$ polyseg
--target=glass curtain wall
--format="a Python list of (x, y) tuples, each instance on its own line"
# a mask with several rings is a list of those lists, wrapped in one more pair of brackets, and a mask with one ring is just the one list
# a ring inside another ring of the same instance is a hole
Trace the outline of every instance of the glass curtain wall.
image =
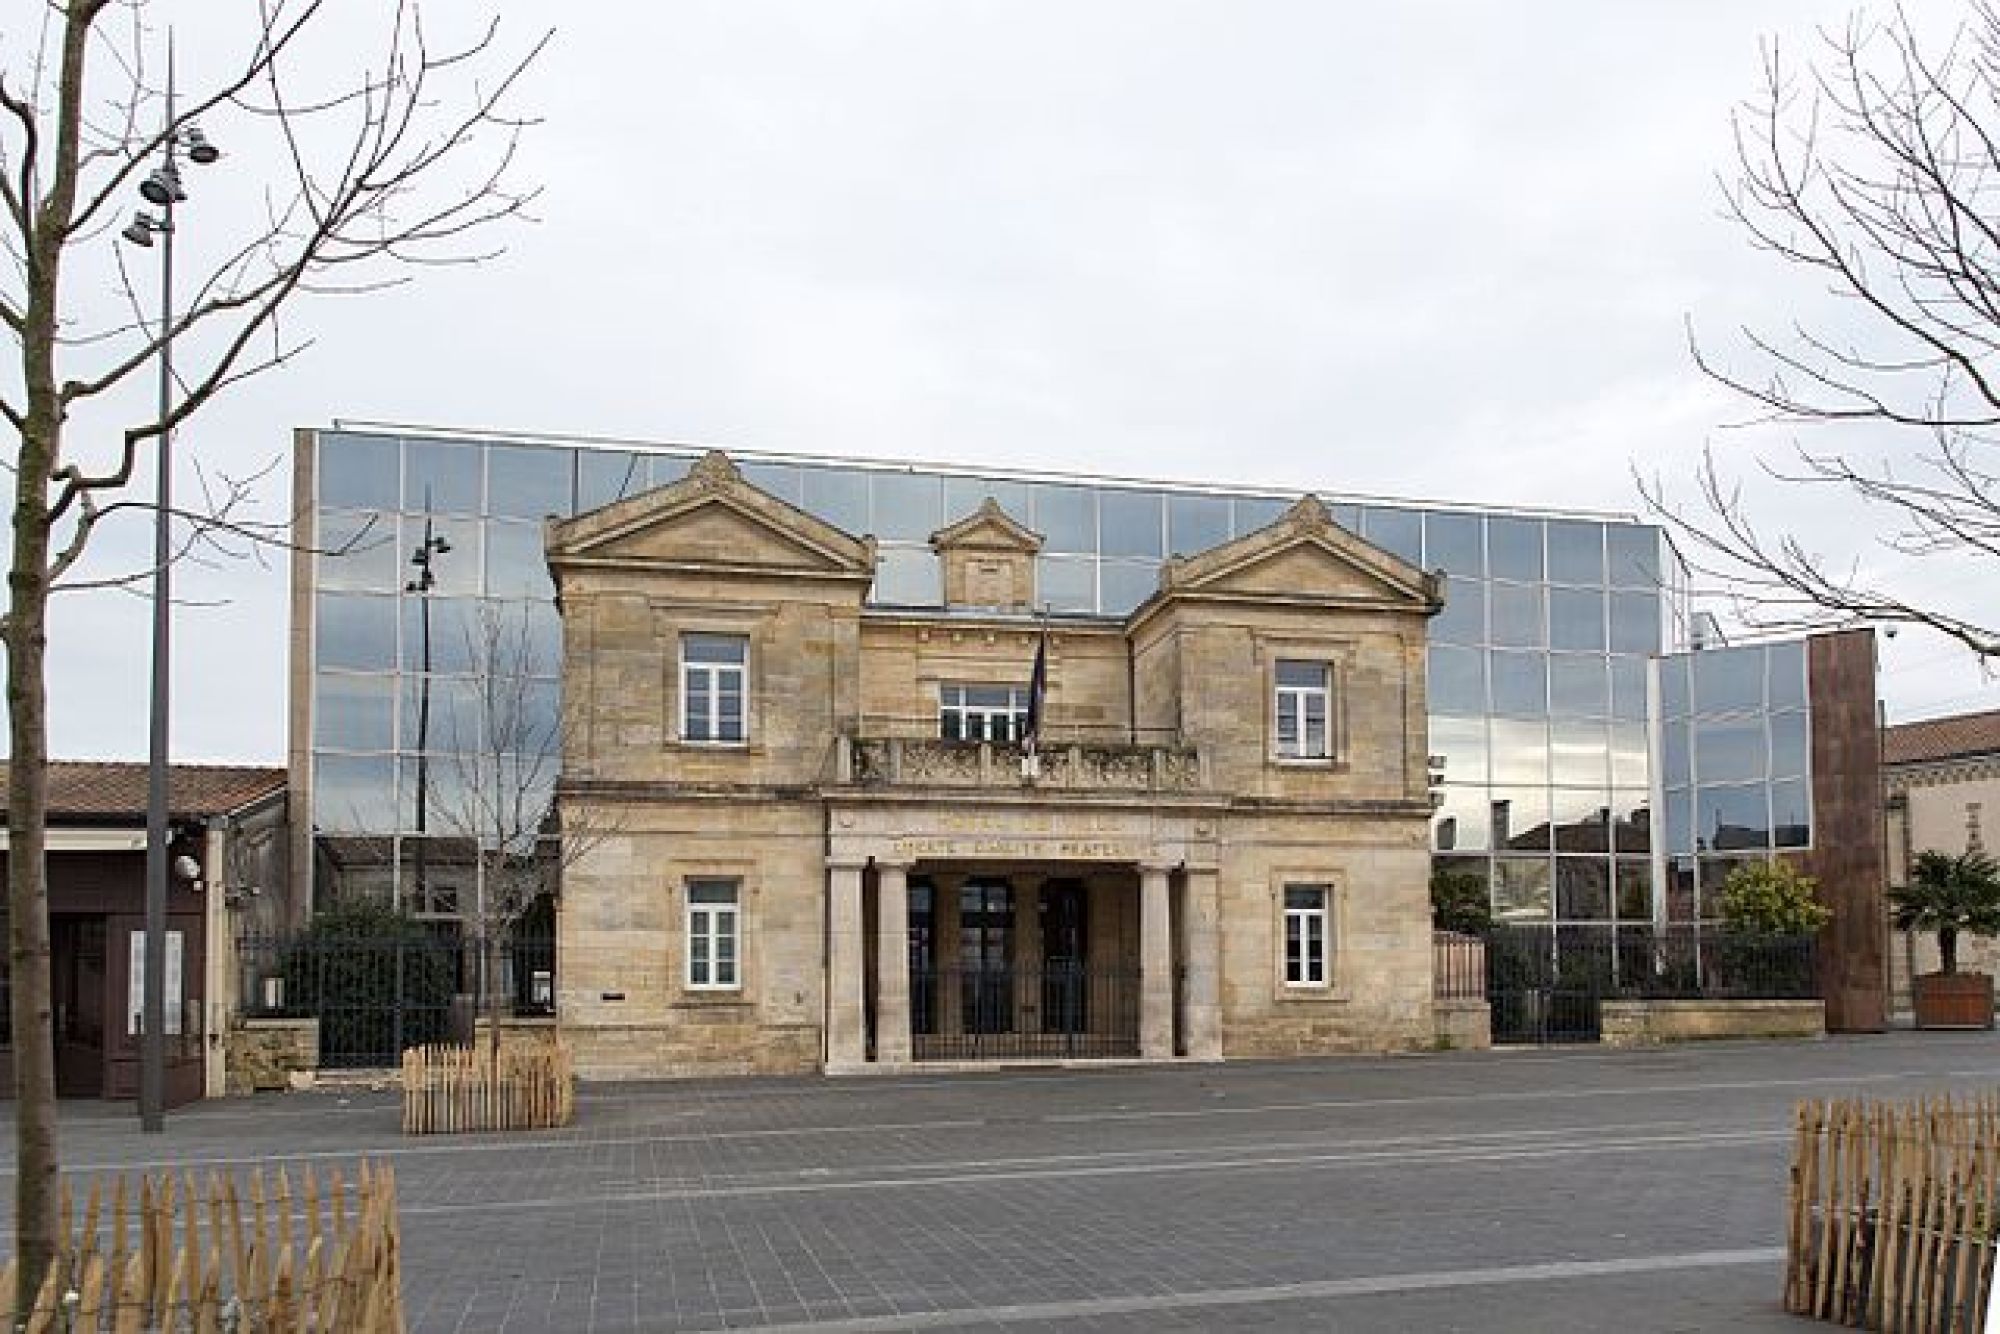
[[(433, 864), (417, 869), (418, 847), (434, 847), (443, 815), (481, 746), (479, 659), (486, 626), (517, 622), (526, 628), (525, 664), (547, 709), (555, 710), (561, 639), (541, 543), (544, 517), (573, 515), (679, 479), (695, 459), (692, 451), (633, 452), (530, 443), (332, 431), (317, 433), (317, 549), (313, 603), (313, 817), (322, 841), (321, 871), (445, 916), (455, 910)], [(1660, 649), (1673, 583), (1657, 530), (1642, 524), (1343, 502), (1330, 506), (1337, 521), (1412, 562), (1447, 572), (1448, 606), (1433, 623), (1430, 674), (1433, 751), (1447, 760), (1434, 841), (1441, 865), (1479, 875), (1506, 919), (1606, 922), (1650, 915), (1646, 662)], [(1124, 615), (1157, 589), (1160, 565), (1268, 526), (1295, 498), (1292, 494), (962, 474), (908, 467), (749, 459), (738, 462), (750, 482), (851, 533), (873, 533), (880, 549), (874, 604), (936, 607), (943, 595), (930, 535), (991, 499), (1045, 540), (1038, 566), (1039, 593), (1056, 613)], [(429, 587), (411, 558), (430, 536)]]

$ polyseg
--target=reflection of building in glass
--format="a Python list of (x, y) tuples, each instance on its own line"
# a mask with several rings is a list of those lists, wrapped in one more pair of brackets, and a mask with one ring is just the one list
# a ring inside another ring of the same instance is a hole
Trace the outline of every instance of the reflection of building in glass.
[[(428, 872), (434, 903), (415, 903), (419, 720), (429, 679), (428, 750), (477, 735), (479, 699), (472, 672), (482, 605), (510, 608), (532, 626), (537, 706), (556, 710), (560, 632), (543, 551), (543, 517), (583, 512), (683, 477), (696, 450), (575, 447), (550, 441), (307, 430), (298, 435), (297, 501), (305, 553), (294, 559), (299, 634), (294, 691), (293, 771), (311, 805), (321, 895), (353, 891), (400, 895), (419, 910), (448, 915), (450, 885)], [(1450, 865), (1486, 879), (1509, 920), (1651, 920), (1648, 663), (1680, 616), (1682, 575), (1655, 528), (1627, 518), (1353, 500), (1330, 505), (1335, 520), (1396, 555), (1449, 576), (1447, 609), (1432, 622), (1429, 677), (1430, 750), (1445, 761), (1433, 844)], [(931, 535), (974, 514), (986, 497), (1041, 542), (1033, 557), (1038, 596), (1056, 616), (1123, 616), (1157, 588), (1162, 565), (1265, 527), (1296, 497), (1268, 490), (1013, 474), (951, 467), (741, 455), (752, 484), (844, 530), (877, 538), (873, 606), (939, 607), (945, 598)], [(408, 559), (427, 528), (451, 547), (433, 563), (431, 592), (410, 594)], [(453, 765), (422, 765), (427, 788), (449, 788)], [(430, 614), (431, 673), (420, 672), (425, 600)]]

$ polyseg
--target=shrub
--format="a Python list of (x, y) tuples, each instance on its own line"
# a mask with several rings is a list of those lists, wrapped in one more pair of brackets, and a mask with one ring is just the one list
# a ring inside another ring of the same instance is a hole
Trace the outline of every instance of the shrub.
[(439, 940), (423, 923), (381, 903), (349, 902), (322, 909), (284, 951), (288, 1009), (319, 1019), (322, 1064), (329, 1066), (393, 1063), (407, 1046), (442, 1041), (448, 1027), (451, 1000), (457, 984), (457, 951), (453, 943)]
[(1492, 919), (1488, 886), (1482, 877), (1463, 872), (1436, 870), (1431, 874), (1430, 889), (1434, 929), (1482, 935), (1491, 929)]
[(1927, 931), (1937, 936), (1942, 973), (1956, 973), (1956, 946), (1958, 934), (1989, 935), (2000, 933), (2000, 865), (1977, 851), (1956, 856), (1928, 850), (1917, 857), (1909, 884), (1889, 890), (1894, 926), (1903, 931)]
[(1748, 935), (1811, 935), (1829, 923), (1833, 911), (1815, 898), (1816, 882), (1783, 861), (1738, 866), (1726, 879), (1719, 894), (1719, 916), (1731, 930)]

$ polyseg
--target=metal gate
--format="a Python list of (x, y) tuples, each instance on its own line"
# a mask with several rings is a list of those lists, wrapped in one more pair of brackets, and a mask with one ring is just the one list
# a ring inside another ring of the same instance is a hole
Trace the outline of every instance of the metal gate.
[(1594, 1043), (1601, 1037), (1599, 1002), (1609, 989), (1611, 968), (1608, 948), (1591, 939), (1537, 927), (1497, 927), (1488, 938), (1487, 975), (1493, 1042), (1502, 1044)]
[(1055, 962), (1042, 968), (954, 966), (913, 969), (910, 981), (914, 1056), (916, 1060), (977, 1061), (1134, 1057), (1138, 1054), (1139, 976), (1137, 969)]

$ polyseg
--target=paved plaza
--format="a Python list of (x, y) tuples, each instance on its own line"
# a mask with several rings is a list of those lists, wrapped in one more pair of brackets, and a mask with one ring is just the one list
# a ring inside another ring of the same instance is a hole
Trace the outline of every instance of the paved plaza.
[(401, 1137), (390, 1093), (325, 1091), (203, 1104), (173, 1113), (165, 1136), (142, 1137), (128, 1105), (66, 1104), (63, 1152), (74, 1171), (195, 1163), (242, 1167), (377, 1158), (395, 1165), (402, 1205), (406, 1301), (415, 1331), (590, 1331), (754, 1329), (1800, 1331), (1777, 1307), (1787, 1129), (1796, 1098), (1990, 1087), (2000, 1078), (2000, 1039), (1984, 1033), (1710, 1045), (1639, 1052), (1582, 1049), (898, 1079), (718, 1081), (586, 1088), (573, 1128), (519, 1136)]

